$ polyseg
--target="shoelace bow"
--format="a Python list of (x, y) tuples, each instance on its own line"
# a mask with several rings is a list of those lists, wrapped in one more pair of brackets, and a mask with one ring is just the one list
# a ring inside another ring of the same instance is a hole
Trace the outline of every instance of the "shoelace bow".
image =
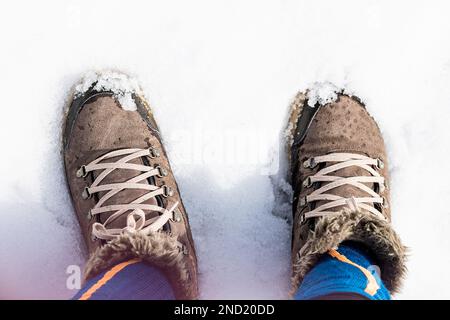
[[(132, 148), (130, 149), (123, 149), (110, 152), (96, 159), (87, 165), (81, 167), (77, 172), (77, 177), (84, 177), (90, 172), (99, 170), (103, 170), (94, 181), (90, 187), (86, 187), (83, 193), (83, 198), (88, 198), (96, 193), (107, 191), (90, 211), (88, 214), (91, 217), (108, 212), (113, 212), (103, 224), (95, 221), (92, 232), (95, 237), (105, 240), (110, 240), (125, 232), (140, 232), (146, 234), (160, 230), (173, 216), (174, 210), (179, 205), (177, 201), (168, 209), (155, 205), (142, 203), (149, 199), (161, 195), (165, 197), (171, 195), (171, 191), (166, 185), (158, 186), (141, 182), (153, 176), (161, 177), (167, 174), (166, 170), (158, 166), (154, 167), (146, 165), (127, 163), (134, 159), (142, 157), (155, 157), (155, 148), (144, 149)], [(147, 190), (148, 192), (131, 202), (123, 204), (104, 205), (107, 200), (125, 189), (136, 189)], [(111, 171), (120, 169), (141, 171), (143, 173), (122, 183), (112, 183), (99, 185)], [(112, 228), (108, 228), (108, 225), (127, 212), (126, 226), (122, 229)], [(160, 212), (159, 216), (146, 220), (145, 210), (149, 211)], [(103, 160), (123, 156), (115, 162), (102, 162)]]
[[(385, 179), (372, 166), (382, 170), (384, 166), (383, 161), (358, 154), (346, 153), (334, 153), (326, 155), (319, 156), (308, 159), (302, 164), (306, 168), (312, 168), (321, 163), (334, 163), (320, 170), (315, 174), (306, 178), (303, 182), (303, 187), (309, 187), (316, 182), (328, 182), (305, 197), (300, 199), (300, 205), (304, 206), (309, 203), (320, 201), (327, 201), (314, 209), (305, 213), (303, 219), (319, 217), (336, 212), (330, 209), (342, 206), (346, 206), (352, 210), (364, 209), (374, 214), (383, 220), (387, 219), (384, 216), (373, 204), (387, 205), (385, 199), (372, 189), (368, 187), (365, 183), (373, 183), (379, 185), (378, 192), (383, 192), (385, 188)], [(353, 197), (347, 198), (332, 194), (327, 192), (334, 189), (345, 185), (350, 185), (359, 189), (368, 194), (368, 197)], [(336, 171), (353, 166), (355, 166), (363, 169), (370, 173), (370, 176), (361, 176), (343, 177), (331, 175)]]

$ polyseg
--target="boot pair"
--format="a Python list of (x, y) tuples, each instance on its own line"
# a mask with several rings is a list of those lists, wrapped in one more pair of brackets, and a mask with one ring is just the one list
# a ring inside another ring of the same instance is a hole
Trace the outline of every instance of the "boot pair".
[[(137, 83), (125, 75), (116, 73), (105, 73), (88, 75), (75, 89), (75, 94), (67, 114), (63, 137), (65, 171), (73, 203), (90, 255), (85, 272), (86, 280), (108, 268), (127, 259), (139, 258), (161, 269), (169, 279), (178, 299), (194, 299), (198, 297), (197, 260), (187, 214), (152, 111)], [(293, 209), (292, 264), (292, 294), (296, 291), (305, 275), (322, 255), (345, 241), (359, 242), (373, 253), (381, 270), (381, 277), (391, 293), (398, 291), (404, 268), (405, 250), (390, 224), (389, 176), (384, 142), (376, 123), (358, 99), (339, 93), (328, 103), (317, 102), (306, 93), (300, 93), (292, 105), (288, 128), (290, 137), (288, 145), (291, 173), (291, 182), (294, 192)]]

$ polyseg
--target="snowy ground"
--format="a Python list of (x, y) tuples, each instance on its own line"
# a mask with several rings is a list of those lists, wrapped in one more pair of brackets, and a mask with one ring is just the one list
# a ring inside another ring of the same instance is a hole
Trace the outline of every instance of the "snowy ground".
[(279, 142), (289, 104), (297, 91), (316, 81), (330, 81), (359, 95), (380, 124), (386, 139), (391, 161), (394, 225), (411, 251), (409, 275), (400, 298), (449, 298), (450, 229), (450, 209), (445, 202), (450, 192), (450, 172), (446, 167), (450, 151), (450, 26), (448, 1), (338, 1), (141, 1), (40, 1), (3, 2), (0, 12), (0, 60), (1, 80), (0, 134), (1, 138), (0, 184), (0, 298), (68, 298), (75, 292), (66, 288), (66, 268), (70, 265), (83, 265), (85, 254), (64, 182), (60, 150), (62, 112), (72, 87), (87, 70), (108, 68), (119, 69), (135, 76), (141, 81), (162, 129), (191, 220), (199, 255), (202, 298), (285, 298), (288, 286), (290, 227), (282, 218), (273, 215), (274, 193), (269, 174), (277, 173)]

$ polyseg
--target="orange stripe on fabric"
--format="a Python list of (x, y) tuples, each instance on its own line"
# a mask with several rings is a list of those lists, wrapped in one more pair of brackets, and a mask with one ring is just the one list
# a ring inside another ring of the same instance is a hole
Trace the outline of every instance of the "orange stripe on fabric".
[(363, 267), (351, 261), (343, 255), (340, 254), (340, 253), (333, 249), (331, 249), (328, 253), (333, 257), (337, 259), (342, 262), (349, 264), (356, 267), (366, 276), (367, 280), (367, 285), (364, 291), (369, 294), (369, 295), (374, 296), (380, 287), (372, 273)]
[(138, 258), (123, 262), (112, 267), (109, 271), (105, 273), (103, 277), (98, 281), (82, 295), (79, 299), (80, 300), (86, 300), (90, 299), (93, 294), (110, 280), (119, 272), (129, 265), (137, 263), (141, 261), (142, 260), (141, 259), (136, 259)]

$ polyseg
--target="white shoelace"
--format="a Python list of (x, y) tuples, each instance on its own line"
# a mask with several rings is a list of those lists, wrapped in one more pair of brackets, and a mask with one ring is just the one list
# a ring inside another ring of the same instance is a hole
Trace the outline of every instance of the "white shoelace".
[[(108, 212), (113, 212), (103, 224), (98, 222), (94, 223), (92, 232), (95, 237), (106, 240), (110, 240), (125, 232), (140, 232), (146, 234), (157, 231), (163, 227), (173, 216), (174, 211), (179, 202), (176, 202), (168, 209), (155, 205), (142, 203), (145, 201), (158, 195), (169, 196), (171, 191), (167, 186), (157, 186), (145, 183), (139, 183), (154, 175), (160, 177), (167, 172), (160, 167), (154, 167), (145, 165), (129, 163), (128, 162), (134, 159), (142, 157), (154, 157), (154, 149), (123, 149), (110, 152), (96, 159), (87, 165), (80, 168), (77, 173), (77, 176), (84, 177), (90, 172), (98, 170), (103, 170), (94, 181), (91, 186), (86, 188), (83, 194), (84, 198), (90, 197), (93, 194), (108, 191), (99, 200), (97, 204), (90, 210), (89, 215), (93, 216)], [(106, 201), (118, 193), (126, 189), (136, 189), (147, 190), (148, 192), (130, 203), (110, 205), (103, 205)], [(107, 175), (118, 169), (142, 171), (143, 173), (122, 183), (113, 183), (100, 185)], [(126, 225), (123, 229), (108, 228), (108, 225), (120, 216), (129, 211), (126, 221)], [(159, 216), (146, 220), (146, 215), (144, 210), (162, 213)], [(103, 160), (123, 156), (115, 162), (102, 162)]]
[[(386, 217), (372, 205), (377, 203), (384, 206), (385, 200), (380, 195), (363, 183), (372, 183), (380, 185), (378, 189), (381, 193), (385, 187), (385, 180), (373, 167), (382, 169), (384, 165), (382, 161), (358, 154), (346, 153), (334, 153), (326, 155), (319, 156), (308, 159), (302, 164), (306, 168), (312, 168), (321, 163), (334, 163), (320, 170), (315, 174), (306, 178), (302, 185), (307, 188), (316, 182), (328, 182), (305, 197), (300, 199), (302, 205), (318, 201), (326, 201), (325, 203), (304, 214), (304, 219), (319, 217), (336, 212), (330, 209), (342, 206), (347, 206), (353, 210), (364, 209), (374, 214), (385, 221)], [(350, 185), (359, 189), (368, 194), (368, 197), (353, 197), (347, 198), (328, 193), (331, 190), (346, 185)], [(370, 173), (370, 176), (361, 176), (343, 177), (331, 175), (333, 172), (353, 166), (356, 166), (365, 170)]]

